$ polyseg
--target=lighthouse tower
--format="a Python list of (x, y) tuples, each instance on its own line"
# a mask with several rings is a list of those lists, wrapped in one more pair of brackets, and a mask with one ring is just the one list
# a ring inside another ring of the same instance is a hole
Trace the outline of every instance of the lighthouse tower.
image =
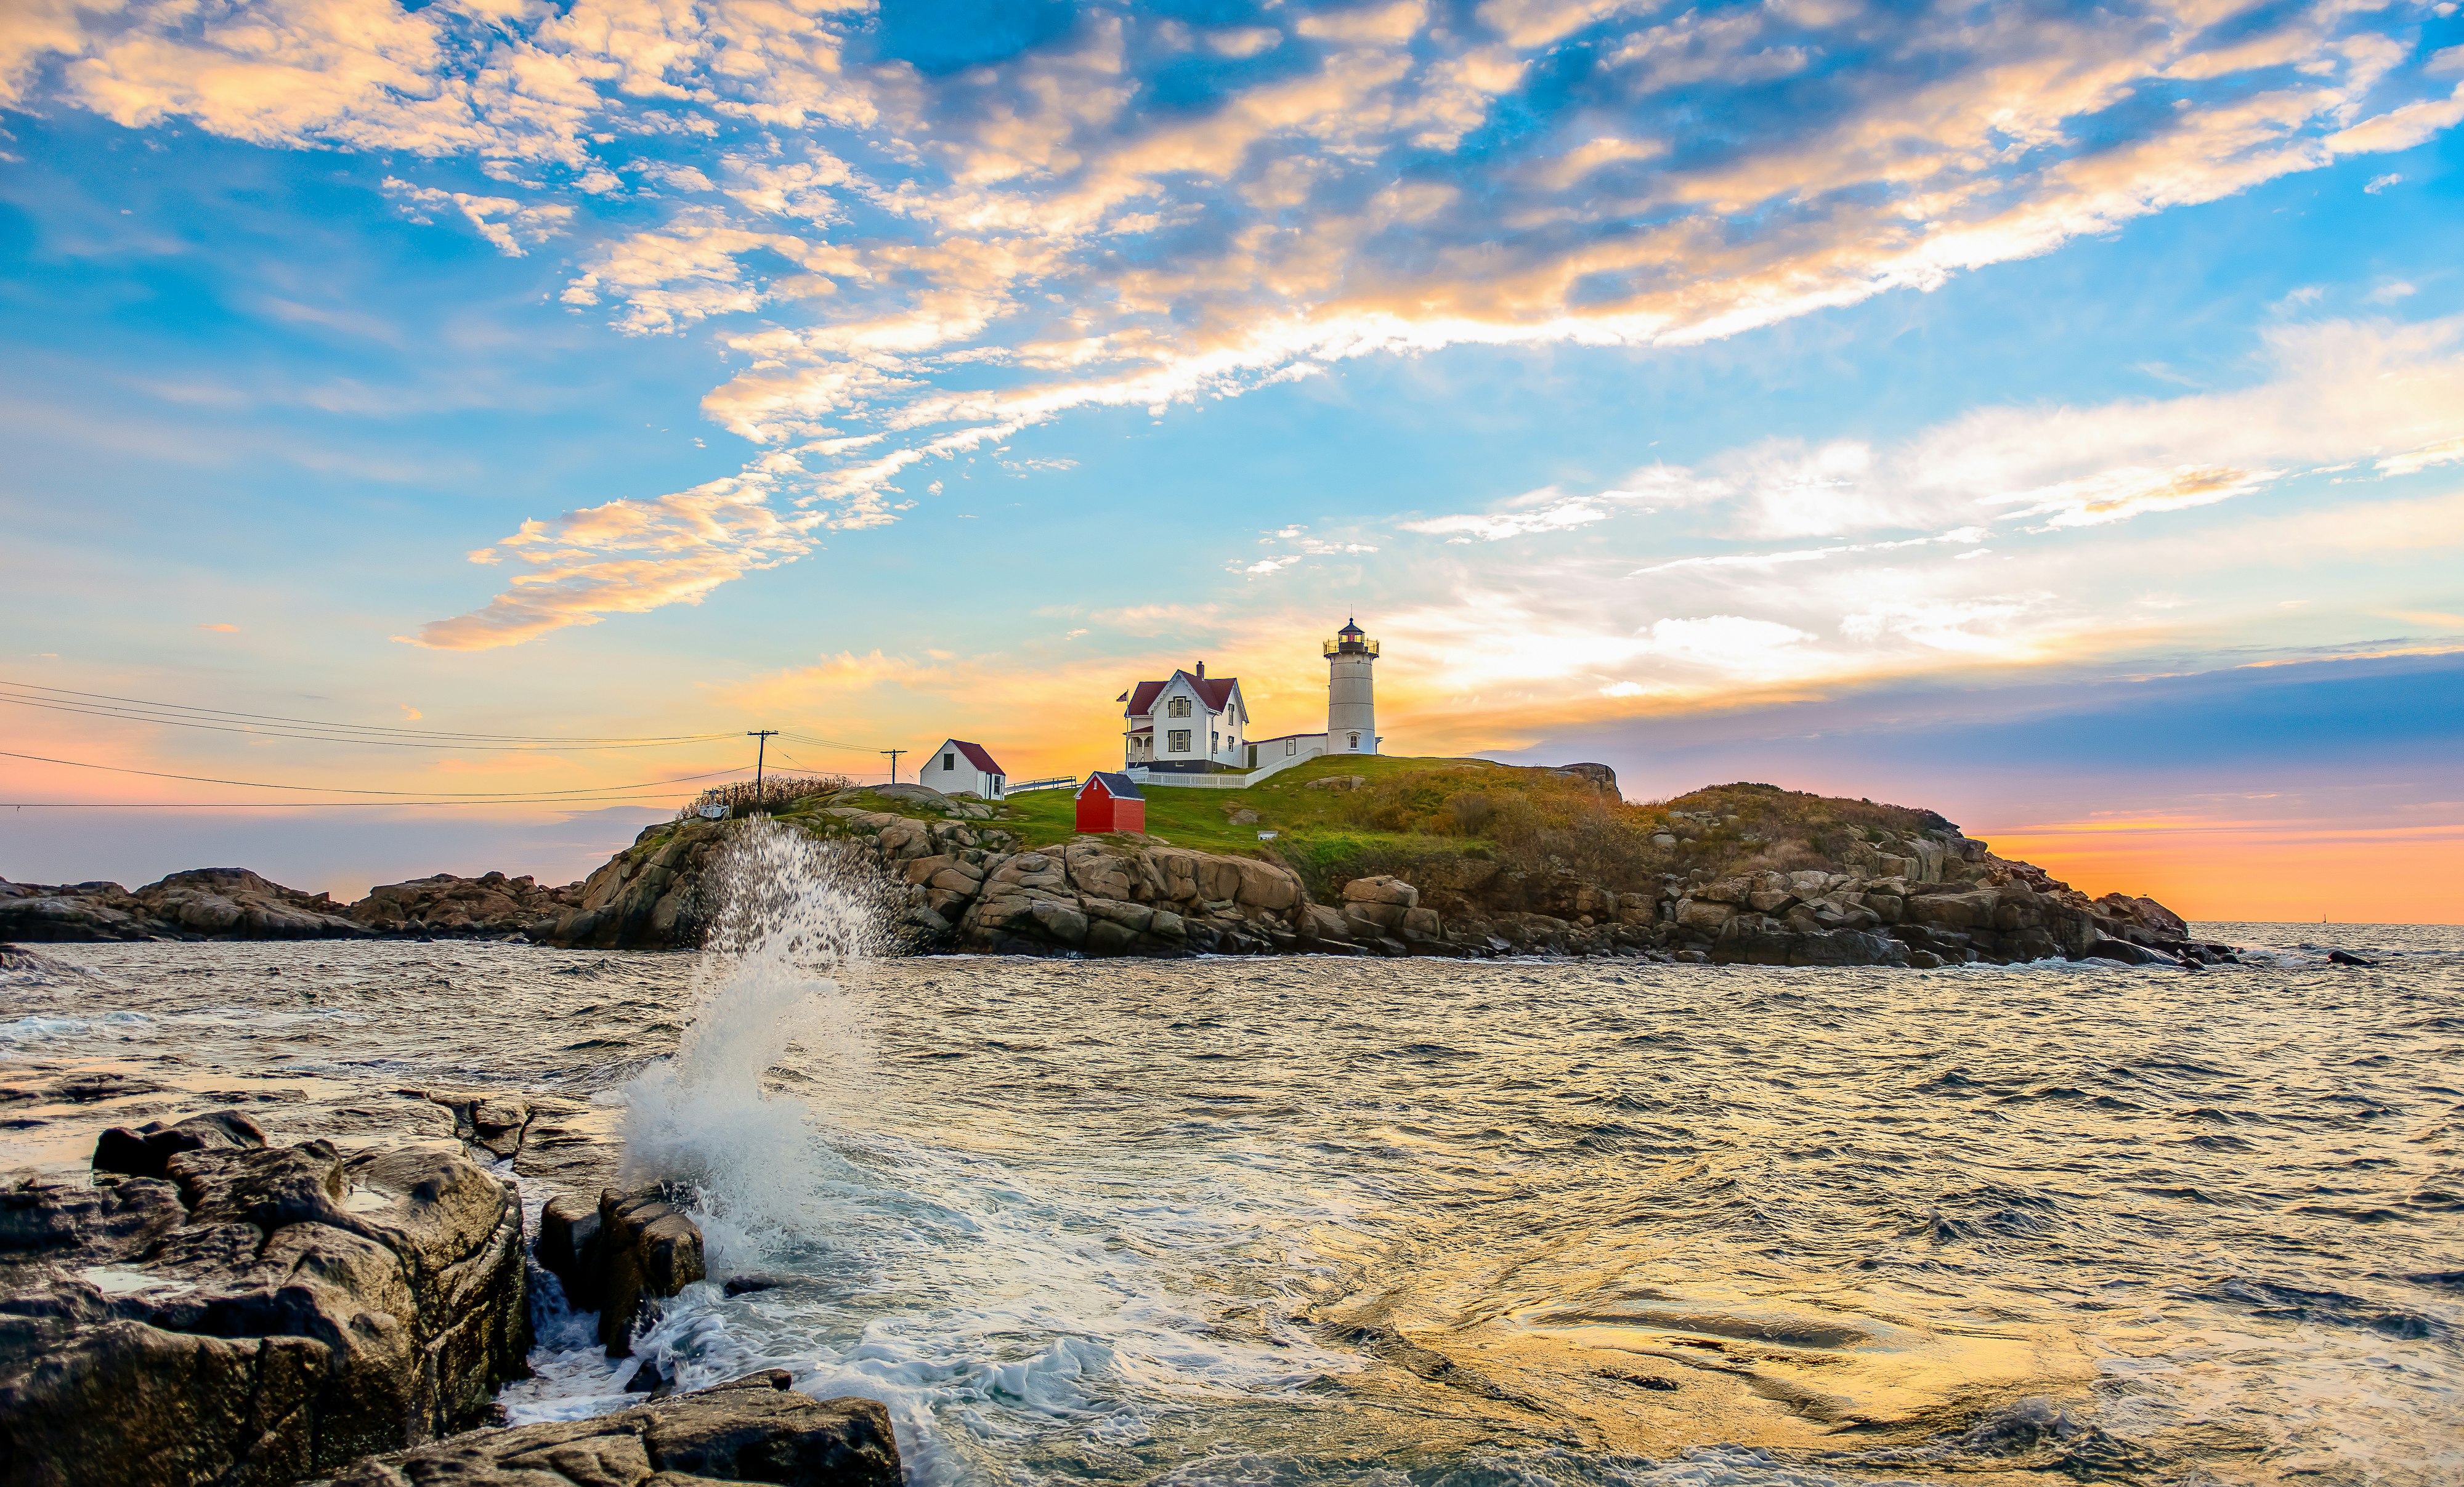
[(1350, 620), (1334, 638), (1324, 643), (1323, 650), (1330, 666), (1327, 750), (1329, 754), (1378, 753), (1378, 741), (1375, 729), (1373, 668), (1379, 652), (1378, 645)]

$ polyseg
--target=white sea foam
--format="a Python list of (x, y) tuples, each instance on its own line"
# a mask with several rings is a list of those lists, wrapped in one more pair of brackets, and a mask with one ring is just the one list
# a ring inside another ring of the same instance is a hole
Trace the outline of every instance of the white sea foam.
[(625, 1089), (624, 1176), (627, 1182), (666, 1182), (691, 1189), (715, 1260), (738, 1264), (819, 1234), (826, 1215), (820, 1204), (830, 1185), (850, 1175), (816, 1136), (805, 1101), (764, 1089), (763, 1078), (801, 1041), (811, 1064), (845, 1069), (862, 1064), (864, 1044), (857, 1010), (831, 973), (845, 973), (876, 948), (883, 932), (881, 886), (855, 860), (796, 829), (758, 818), (739, 826), (709, 878), (717, 902), (695, 987), (693, 1017), (672, 1057), (651, 1063)]

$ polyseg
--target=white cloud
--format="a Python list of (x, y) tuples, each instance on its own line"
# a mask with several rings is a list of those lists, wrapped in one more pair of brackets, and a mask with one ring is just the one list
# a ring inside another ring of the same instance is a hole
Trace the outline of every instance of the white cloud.
[[(848, 43), (871, 13), (862, 0), (447, 0), (411, 10), (393, 0), (23, 0), (0, 10), (0, 101), (70, 104), (140, 129), (170, 119), (250, 142), (471, 162), (517, 194), (470, 196), (402, 186), (408, 207), (452, 207), (502, 251), (517, 254), (583, 212), (621, 226), (569, 280), (563, 299), (643, 335), (759, 313), (775, 323), (730, 327), (738, 368), (703, 405), (723, 426), (799, 457), (747, 469), (838, 529), (895, 520), (903, 470), (1085, 407), (1163, 407), (1312, 375), (1343, 360), (1465, 345), (1687, 345), (2049, 251), (2073, 238), (2354, 155), (2409, 148), (2464, 120), (2453, 50), (2409, 63), (2411, 11), (2329, 6), (2249, 13), (2220, 26), (2211, 8), (2011, 15), (1950, 8), (1897, 15), (1880, 51), (1872, 13), (1849, 0), (1685, 10), (1617, 0), (1485, 0), (1470, 12), (1375, 0), (1205, 29), (1135, 11), (1091, 11), (1064, 35), (999, 62), (931, 77)], [(1771, 443), (1707, 464), (1677, 493), (1636, 486), (1427, 520), (1414, 530), (1473, 543), (1596, 527), (1617, 510), (1724, 501), (1741, 534), (1776, 539), (1961, 525), (1991, 507), (2068, 524), (2227, 497), (2305, 459), (2254, 447), (2320, 445), (2322, 414), (2247, 396), (2242, 415), (2288, 414), (2294, 431), (2274, 440), (2218, 420), (2211, 449), (2102, 409), (2078, 462), (2011, 447), (2023, 431), (2061, 448), (2068, 410), (2005, 410), (1975, 425), (1976, 448)], [(1212, 55), (1224, 91), (1193, 104), (1148, 86), (1143, 57)], [(1521, 89), (1574, 37), (1598, 65), (1580, 109)], [(1661, 126), (1675, 107), (1718, 107), (1725, 130), (1715, 150)], [(1819, 55), (1838, 65), (1818, 108), (1783, 85)], [(632, 202), (627, 177), (692, 201)], [(1512, 98), (1516, 129), (1484, 132)], [(2204, 419), (2233, 400), (2169, 406)]]
[(387, 193), (395, 197), (414, 222), (431, 223), (428, 210), (455, 209), (505, 257), (524, 257), (526, 248), (545, 241), (566, 227), (574, 213), (572, 208), (556, 204), (527, 205), (512, 198), (474, 195), (414, 185), (389, 176), (382, 184)]
[(1793, 664), (1781, 654), (1815, 638), (1808, 633), (1780, 623), (1724, 614), (1691, 619), (1661, 619), (1649, 625), (1642, 649), (1648, 653), (1717, 670), (1727, 675), (1749, 675), (1789, 669)]
[(2441, 441), (2382, 458), (2374, 463), (2381, 473), (2391, 475), (2410, 474), (2437, 465), (2464, 462), (2464, 436)]
[(1563, 531), (1608, 519), (1611, 514), (1595, 497), (1565, 497), (1553, 486), (1519, 498), (1514, 504), (1531, 504), (1536, 496), (1542, 501), (1533, 509), (1489, 515), (1459, 514), (1402, 523), (1403, 531), (1447, 536), (1456, 542), (1493, 541), (1538, 533)]

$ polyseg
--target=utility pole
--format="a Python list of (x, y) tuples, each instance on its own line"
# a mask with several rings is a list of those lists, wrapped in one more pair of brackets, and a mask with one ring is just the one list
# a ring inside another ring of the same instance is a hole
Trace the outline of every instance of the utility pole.
[(757, 769), (756, 797), (758, 804), (763, 775), (763, 768), (766, 756), (766, 739), (770, 736), (776, 736), (779, 731), (748, 731), (746, 736), (757, 736)]
[(899, 749), (878, 751), (889, 756), (891, 761), (890, 772), (890, 783), (894, 785), (896, 781), (896, 766), (897, 758), (903, 754), (911, 751)]

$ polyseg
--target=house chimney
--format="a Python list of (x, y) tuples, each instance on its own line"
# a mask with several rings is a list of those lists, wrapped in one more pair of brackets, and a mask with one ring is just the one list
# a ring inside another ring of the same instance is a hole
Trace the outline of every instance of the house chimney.
[(1196, 679), (1201, 680), (1205, 679), (1205, 664), (1201, 661), (1197, 663), (1195, 674)]

